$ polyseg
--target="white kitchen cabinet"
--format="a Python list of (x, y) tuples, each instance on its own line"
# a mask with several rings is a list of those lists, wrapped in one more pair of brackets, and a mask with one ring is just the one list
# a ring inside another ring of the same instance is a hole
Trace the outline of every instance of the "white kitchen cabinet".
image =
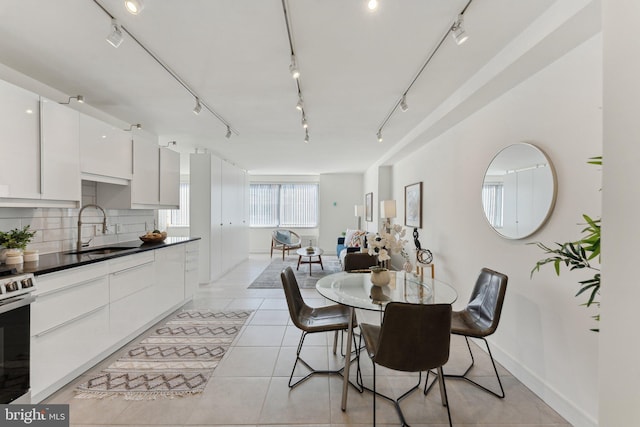
[(112, 343), (108, 340), (109, 326), (109, 305), (108, 270), (105, 262), (92, 265), (74, 268), (37, 277), (36, 301), (31, 305), (31, 388), (34, 402), (37, 402), (68, 382), (81, 370), (85, 370), (92, 365), (92, 361), (108, 348)]
[(121, 129), (85, 114), (80, 114), (79, 123), (81, 171), (83, 179), (101, 182), (107, 182), (122, 185), (126, 185), (133, 175), (132, 132)]
[(71, 201), (79, 205), (81, 200), (80, 156), (79, 123), (79, 112), (54, 101), (42, 99), (40, 104), (41, 124), (42, 158), (41, 172), (42, 176), (41, 198), (47, 200)]
[(41, 179), (40, 172), (40, 131), (39, 96), (4, 81), (0, 81), (0, 128), (2, 132), (0, 143), (0, 147), (2, 151), (3, 164), (0, 170), (0, 198), (11, 199), (39, 199)]
[(184, 289), (185, 271), (185, 249), (184, 245), (178, 245), (159, 249), (155, 251), (156, 263), (155, 262), (157, 279), (153, 299), (156, 308), (161, 311), (165, 311), (175, 304), (176, 301), (181, 301), (185, 299)]
[(154, 250), (115, 259), (109, 261), (109, 275), (110, 303), (109, 310), (110, 316), (109, 329), (111, 339), (118, 340), (123, 338), (144, 325), (155, 316), (160, 312), (149, 302), (153, 300), (155, 287)]
[(192, 154), (190, 158), (190, 235), (201, 237), (199, 271), (200, 283), (207, 283), (216, 279), (248, 257), (248, 245), (239, 243), (238, 239), (247, 238), (246, 233), (247, 226), (244, 216), (244, 205), (248, 195), (245, 176), (247, 172), (210, 154)]
[(200, 241), (194, 241), (186, 244), (185, 247), (184, 281), (184, 295), (187, 300), (192, 298), (197, 288), (199, 279), (198, 271), (199, 259), (199, 253)]
[(159, 147), (156, 141), (139, 137), (134, 138), (134, 152), (134, 172), (131, 184), (131, 205), (143, 205), (158, 206), (160, 198), (160, 158)]
[(180, 201), (179, 193), (180, 189), (180, 154), (167, 148), (160, 148), (160, 174), (159, 178), (160, 192), (160, 205), (169, 207), (178, 208)]
[(97, 203), (105, 208), (124, 209), (140, 209), (179, 208), (179, 153), (158, 146), (157, 141), (151, 138), (136, 136), (133, 142), (133, 175), (129, 185), (121, 186), (98, 182), (97, 190)]

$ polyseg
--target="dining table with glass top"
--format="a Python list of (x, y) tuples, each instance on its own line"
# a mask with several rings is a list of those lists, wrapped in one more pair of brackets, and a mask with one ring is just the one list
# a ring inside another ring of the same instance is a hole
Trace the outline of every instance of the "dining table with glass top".
[[(457, 292), (453, 287), (443, 282), (430, 277), (426, 277), (402, 271), (389, 271), (390, 280), (389, 284), (381, 287), (374, 286), (371, 281), (371, 273), (366, 269), (353, 272), (342, 272), (329, 275), (322, 278), (316, 283), (316, 290), (325, 298), (350, 308), (351, 318), (355, 320), (355, 309), (384, 312), (386, 305), (391, 301), (419, 304), (439, 304), (444, 303), (451, 304), (457, 300)], [(342, 411), (346, 411), (349, 380), (349, 373), (350, 363), (346, 357), (343, 374)], [(353, 335), (353, 322), (349, 322), (348, 337), (346, 344), (346, 355), (351, 354)]]

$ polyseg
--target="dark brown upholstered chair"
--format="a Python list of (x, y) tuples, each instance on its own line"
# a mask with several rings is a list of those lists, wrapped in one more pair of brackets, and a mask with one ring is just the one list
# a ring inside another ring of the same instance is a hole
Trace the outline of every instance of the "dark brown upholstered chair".
[[(477, 280), (466, 309), (452, 313), (451, 333), (464, 336), (471, 358), (471, 363), (462, 375), (446, 374), (447, 377), (463, 379), (500, 398), (504, 398), (505, 394), (488, 342), (485, 338), (496, 331), (500, 318), (508, 280), (506, 275), (487, 268), (483, 268)], [(481, 339), (485, 343), (500, 389), (500, 393), (490, 390), (467, 377), (468, 372), (474, 365), (474, 357), (469, 342), (469, 337)]]
[[(437, 369), (437, 375), (440, 386), (442, 404), (447, 407), (450, 427), (451, 419), (442, 367), (449, 358), (451, 315), (452, 309), (450, 304), (437, 304), (429, 305), (392, 302), (385, 307), (383, 326), (360, 324), (361, 334), (364, 339), (366, 349), (373, 363), (373, 426), (376, 422), (376, 364), (395, 370), (410, 372), (418, 372), (427, 371), (427, 379), (425, 383), (425, 395), (428, 391), (427, 384), (430, 369)], [(384, 398), (393, 402), (403, 425), (407, 425), (399, 405), (400, 401), (420, 386), (421, 378), (420, 373), (418, 383), (396, 400), (380, 394)]]
[(285, 252), (289, 255), (289, 251), (299, 249), (301, 248), (301, 240), (300, 236), (296, 233), (290, 230), (281, 229), (277, 229), (272, 232), (272, 237), (270, 255), (273, 256), (274, 249), (282, 251), (282, 258), (284, 262)]
[(367, 269), (372, 266), (376, 266), (378, 260), (376, 255), (369, 255), (368, 253), (354, 252), (350, 252), (352, 253), (347, 253), (344, 259), (344, 270), (347, 271), (360, 270)]
[[(314, 374), (341, 374), (342, 369), (333, 371), (329, 370), (316, 370), (300, 357), (300, 355), (306, 335), (311, 333), (326, 332), (335, 332), (333, 348), (333, 353), (336, 354), (338, 332), (348, 329), (350, 318), (350, 311), (348, 307), (337, 304), (315, 308), (308, 306), (304, 301), (302, 296), (295, 276), (291, 267), (286, 267), (281, 273), (281, 279), (286, 298), (291, 319), (295, 326), (302, 331), (302, 335), (298, 345), (295, 362), (289, 380), (289, 387), (294, 387)], [(298, 361), (299, 361), (311, 371), (309, 374), (292, 384), (292, 380)]]

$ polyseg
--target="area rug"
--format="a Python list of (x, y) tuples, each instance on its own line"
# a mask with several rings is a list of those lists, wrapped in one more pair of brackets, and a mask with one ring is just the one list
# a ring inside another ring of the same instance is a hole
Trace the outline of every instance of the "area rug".
[(286, 256), (283, 262), (282, 256), (276, 258), (275, 256), (269, 265), (249, 286), (250, 289), (267, 289), (282, 288), (282, 284), (280, 274), (285, 267), (290, 266), (293, 270), (300, 288), (314, 288), (317, 281), (321, 278), (334, 273), (341, 271), (341, 267), (338, 258), (330, 255), (322, 257), (324, 271), (319, 264), (311, 264), (311, 277), (309, 274), (309, 264), (301, 264), (298, 271), (296, 268), (299, 256)]
[(250, 315), (252, 311), (234, 311), (216, 312), (200, 310), (181, 311), (163, 324), (154, 326), (144, 338), (125, 349), (124, 355), (94, 377), (78, 386), (76, 390), (75, 398), (91, 398), (122, 397), (126, 400), (141, 400), (192, 395), (202, 393), (211, 375), (243, 325)]

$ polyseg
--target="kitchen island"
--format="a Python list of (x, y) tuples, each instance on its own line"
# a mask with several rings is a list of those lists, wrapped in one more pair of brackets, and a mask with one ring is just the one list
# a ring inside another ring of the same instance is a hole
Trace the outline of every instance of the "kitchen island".
[(38, 263), (23, 263), (22, 272), (36, 275), (36, 300), (31, 306), (31, 381), (32, 403), (39, 402), (118, 349), (154, 324), (192, 299), (198, 280), (198, 267), (199, 238), (167, 238), (164, 242), (151, 244), (135, 241), (82, 249), (76, 253), (65, 252), (41, 255)]

